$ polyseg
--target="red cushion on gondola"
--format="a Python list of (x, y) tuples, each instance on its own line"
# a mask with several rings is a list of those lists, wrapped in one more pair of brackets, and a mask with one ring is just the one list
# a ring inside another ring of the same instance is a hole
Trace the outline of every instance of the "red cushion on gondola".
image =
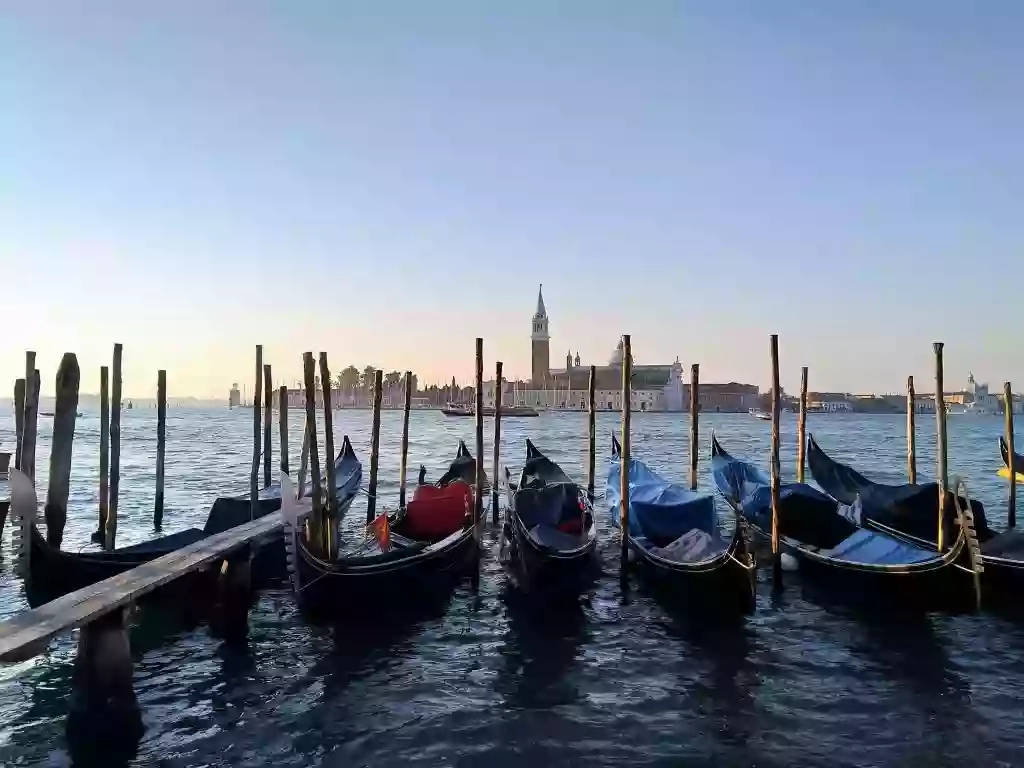
[(467, 507), (471, 511), (474, 507), (472, 486), (462, 481), (456, 481), (442, 488), (424, 485), (418, 486), (414, 492), (413, 499), (407, 506), (407, 510), (403, 520), (403, 534), (414, 539), (439, 540), (463, 528)]

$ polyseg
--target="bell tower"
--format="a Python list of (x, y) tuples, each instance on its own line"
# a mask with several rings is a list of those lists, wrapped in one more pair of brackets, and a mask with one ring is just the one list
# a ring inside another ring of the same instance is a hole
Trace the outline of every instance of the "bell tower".
[(550, 342), (548, 320), (544, 303), (541, 284), (539, 288), (536, 309), (532, 319), (531, 345), (532, 351), (532, 383), (537, 386), (543, 386), (549, 375), (550, 367), (550, 351), (549, 346)]

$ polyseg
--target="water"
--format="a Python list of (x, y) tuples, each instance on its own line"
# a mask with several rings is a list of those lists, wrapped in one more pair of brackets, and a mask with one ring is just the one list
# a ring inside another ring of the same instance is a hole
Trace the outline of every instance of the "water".
[[(605, 574), (576, 610), (538, 616), (515, 599), (492, 555), (496, 532), (488, 529), (479, 593), (463, 586), (442, 609), (382, 627), (343, 622), (334, 628), (304, 622), (287, 590), (263, 592), (251, 614), (249, 647), (233, 650), (212, 637), (207, 628), (134, 631), (135, 685), (147, 729), (133, 764), (170, 766), (445, 765), (796, 765), (1015, 765), (1023, 746), (1024, 624), (992, 616), (934, 616), (887, 625), (804, 595), (795, 577), (777, 599), (761, 573), (757, 612), (736, 627), (706, 627), (675, 617), (639, 588), (624, 599), (617, 578), (617, 545), (607, 533), (601, 514)], [(213, 496), (246, 489), (251, 457), (251, 411), (177, 409), (169, 411), (165, 531), (202, 524)], [(0, 765), (69, 765), (64, 726), (74, 653), (74, 635), (57, 638), (44, 656), (0, 669)], [(825, 450), (882, 481), (898, 482), (905, 474), (904, 417), (809, 415), (808, 426)], [(155, 455), (155, 410), (124, 412), (119, 544), (151, 537)], [(984, 501), (993, 528), (1004, 524), (1006, 484), (997, 478), (999, 418), (950, 418), (950, 470), (968, 477), (971, 494)], [(560, 414), (504, 422), (502, 456), (514, 470), (521, 463), (527, 434), (572, 475), (584, 480), (586, 415)], [(97, 508), (98, 416), (87, 411), (78, 424), (67, 549), (87, 546)], [(637, 413), (633, 423), (633, 453), (681, 481), (688, 465), (686, 416)], [(421, 461), (436, 479), (463, 438), (472, 447), (472, 421), (416, 411), (411, 415), (410, 478)], [(766, 464), (771, 426), (744, 415), (703, 415), (700, 485), (710, 489), (707, 433), (713, 426), (733, 454)], [(396, 500), (401, 413), (387, 412), (382, 423), (381, 499)], [(12, 577), (9, 531), (0, 549), (0, 617), (26, 608), (20, 583)], [(370, 414), (348, 410), (335, 415), (337, 442), (347, 432), (361, 457), (368, 457)], [(919, 475), (934, 475), (934, 429), (931, 420), (919, 420)], [(783, 417), (783, 474), (792, 475), (795, 462), (795, 418)], [(617, 415), (599, 415), (599, 486)], [(40, 487), (45, 487), (50, 421), (40, 418)], [(302, 424), (292, 417), (291, 466), (297, 468)], [(357, 500), (345, 523), (351, 530), (363, 519), (365, 499)], [(13, 425), (0, 420), (0, 442), (10, 446)], [(491, 471), (489, 424), (485, 465)]]

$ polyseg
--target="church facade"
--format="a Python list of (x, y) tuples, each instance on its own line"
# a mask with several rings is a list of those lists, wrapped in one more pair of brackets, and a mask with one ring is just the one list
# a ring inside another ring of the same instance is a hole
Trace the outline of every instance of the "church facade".
[[(538, 293), (536, 308), (531, 321), (531, 379), (526, 382), (503, 382), (502, 404), (525, 406), (547, 410), (586, 410), (589, 386), (590, 366), (581, 364), (580, 356), (567, 351), (564, 368), (551, 368), (549, 320), (540, 286)], [(678, 359), (670, 365), (634, 365), (631, 392), (631, 409), (636, 412), (657, 411), (683, 411), (688, 405), (688, 383), (684, 387), (682, 366)], [(621, 339), (606, 364), (596, 367), (595, 406), (598, 410), (622, 410), (622, 379), (623, 345)], [(495, 384), (493, 380), (484, 384), (484, 405), (493, 406), (495, 402)]]

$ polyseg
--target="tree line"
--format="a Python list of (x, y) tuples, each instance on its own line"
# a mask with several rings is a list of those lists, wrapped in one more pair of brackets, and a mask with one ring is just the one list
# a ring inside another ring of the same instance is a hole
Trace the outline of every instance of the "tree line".
[[(350, 365), (338, 373), (333, 385), (344, 394), (369, 398), (372, 393), (377, 368), (367, 365), (360, 371), (355, 365)], [(450, 385), (443, 386), (431, 385), (422, 390), (419, 389), (417, 374), (411, 373), (412, 396), (426, 397), (434, 404), (440, 405), (448, 401), (468, 401), (472, 394), (472, 387), (459, 388), (453, 377)], [(405, 373), (398, 371), (389, 371), (382, 375), (382, 392), (391, 397), (399, 396), (405, 390)]]

